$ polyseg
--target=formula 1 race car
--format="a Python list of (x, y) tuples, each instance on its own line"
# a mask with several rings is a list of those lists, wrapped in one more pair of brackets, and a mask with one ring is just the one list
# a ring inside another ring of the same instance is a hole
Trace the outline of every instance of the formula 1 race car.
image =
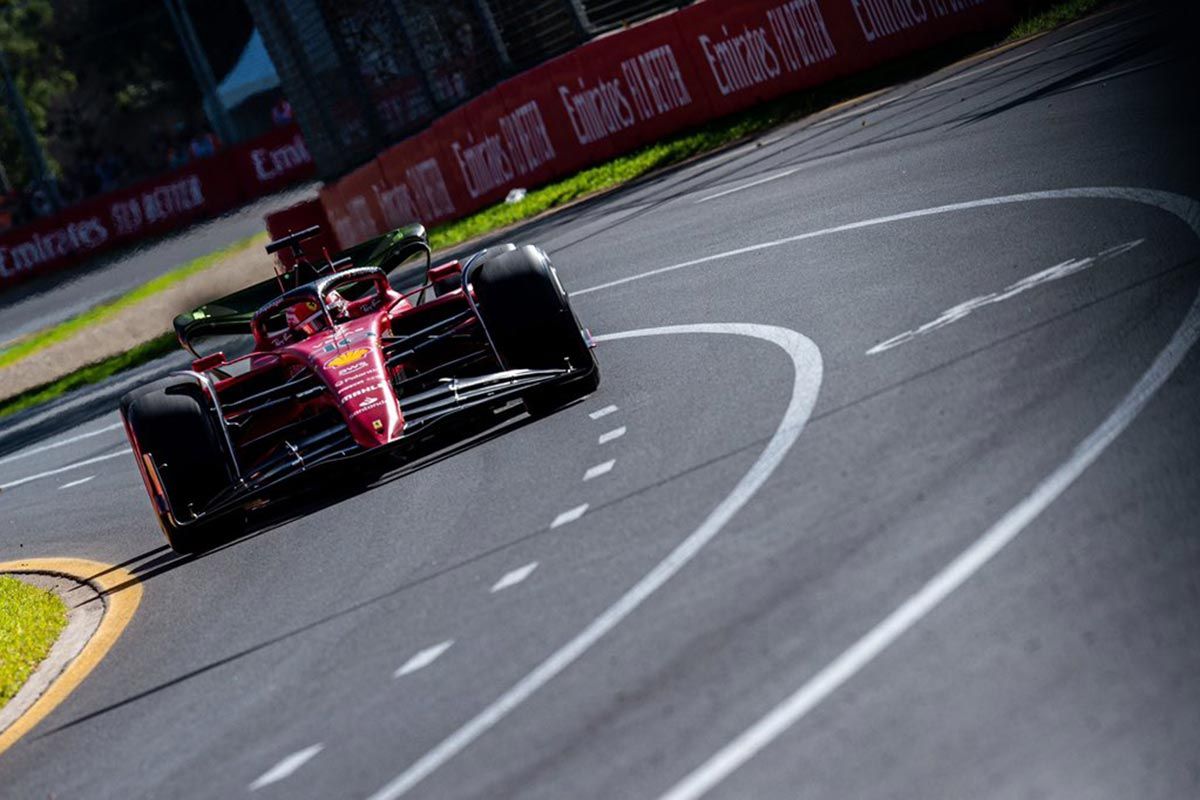
[[(413, 224), (332, 257), (309, 258), (301, 243), (320, 233), (315, 226), (267, 244), (267, 253), (291, 252), (293, 266), (277, 266), (277, 277), (217, 300), (174, 320), (180, 343), (196, 357), (191, 369), (137, 388), (121, 398), (120, 412), (153, 507), (171, 548), (184, 553), (205, 548), (220, 528), (223, 536), (239, 524), (238, 513), (267, 503), (274, 488), (319, 466), (389, 450), (402, 461), (404, 445), (434, 428), (454, 430), (453, 420), (520, 400), (531, 415), (544, 415), (597, 389), (600, 374), (589, 332), (580, 325), (548, 256), (537, 247), (507, 245), (478, 252), (467, 259), (433, 266), (424, 228)], [(423, 254), (423, 273), (414, 287), (394, 288), (393, 282), (398, 266)], [(202, 343), (214, 340), (227, 347), (244, 340), (248, 353), (230, 358), (222, 351), (201, 353)]]

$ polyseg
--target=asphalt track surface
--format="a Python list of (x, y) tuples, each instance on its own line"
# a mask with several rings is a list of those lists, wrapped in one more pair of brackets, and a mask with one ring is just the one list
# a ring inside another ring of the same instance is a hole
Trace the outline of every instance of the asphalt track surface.
[(1160, 32), (1179, 25), (1150, 5), (1131, 5), (816, 119), (537, 224), (527, 236), (551, 252), (584, 320), (599, 335), (604, 384), (593, 397), (536, 423), (514, 416), (452, 455), (373, 483), (306, 493), (290, 515), (198, 558), (178, 559), (165, 549), (112, 413), (0, 459), (0, 559), (64, 554), (126, 565), (145, 583), (142, 607), (105, 662), (52, 714), (0, 759), (0, 793), (7, 797), (603, 798), (994, 797), (1200, 797), (1200, 372), (1197, 257), (1200, 251), (1195, 90), (1172, 79), (1190, 62)]

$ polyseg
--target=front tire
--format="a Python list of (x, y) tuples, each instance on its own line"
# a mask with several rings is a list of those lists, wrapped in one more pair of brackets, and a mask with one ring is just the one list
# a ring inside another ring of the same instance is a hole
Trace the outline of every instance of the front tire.
[(159, 523), (169, 544), (178, 553), (193, 553), (203, 549), (216, 536), (218, 524), (228, 527), (230, 519), (200, 520), (188, 522), (230, 484), (230, 474), (220, 433), (195, 382), (187, 379), (167, 378), (136, 389), (121, 399), (121, 411), (133, 439), (135, 456), (141, 460), (146, 455), (153, 462), (174, 516), (164, 513), (153, 498), (156, 493), (144, 464), (140, 463)]
[(540, 249), (531, 245), (498, 253), (474, 270), (471, 281), (479, 306), (479, 312), (505, 367), (532, 369), (570, 368), (571, 374), (562, 380), (533, 389), (523, 398), (530, 415), (542, 416), (595, 391), (600, 381), (599, 365), (583, 334), (581, 326), (548, 258)]

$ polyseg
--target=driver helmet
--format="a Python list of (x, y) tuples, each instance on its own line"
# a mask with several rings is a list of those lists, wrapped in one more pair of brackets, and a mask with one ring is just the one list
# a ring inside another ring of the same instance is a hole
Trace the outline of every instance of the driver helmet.
[(288, 327), (307, 336), (316, 332), (320, 327), (320, 317), (316, 316), (319, 310), (317, 303), (311, 300), (301, 302), (288, 306), (285, 310), (285, 319)]
[(340, 293), (336, 290), (331, 290), (326, 294), (325, 301), (331, 316), (336, 321), (342, 321), (348, 319), (349, 315), (348, 303)]

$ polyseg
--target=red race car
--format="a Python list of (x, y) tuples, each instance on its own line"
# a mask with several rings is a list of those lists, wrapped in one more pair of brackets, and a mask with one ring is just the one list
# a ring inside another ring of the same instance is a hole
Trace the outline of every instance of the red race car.
[[(543, 415), (596, 390), (600, 372), (589, 333), (580, 325), (548, 256), (537, 247), (508, 245), (478, 252), (465, 261), (431, 266), (424, 231), (419, 225), (398, 230), (336, 258), (307, 259), (300, 242), (320, 232), (313, 227), (268, 244), (269, 254), (290, 248), (295, 266), (277, 271), (279, 276), (176, 318), (176, 329), (182, 345), (198, 357), (190, 369), (135, 389), (123, 397), (119, 408), (153, 508), (170, 545), (178, 552), (196, 551), (213, 541), (218, 525), (225, 537), (240, 524), (239, 512), (264, 504), (274, 488), (318, 466), (388, 450), (404, 457), (404, 446), (436, 428), (450, 428), (470, 410), (493, 409), (519, 399), (531, 415)], [(394, 288), (387, 271), (414, 254), (425, 254), (424, 270), (416, 286), (403, 292)], [(242, 335), (250, 344), (246, 354), (228, 359), (223, 351), (201, 355), (199, 341), (216, 336), (227, 347)]]

